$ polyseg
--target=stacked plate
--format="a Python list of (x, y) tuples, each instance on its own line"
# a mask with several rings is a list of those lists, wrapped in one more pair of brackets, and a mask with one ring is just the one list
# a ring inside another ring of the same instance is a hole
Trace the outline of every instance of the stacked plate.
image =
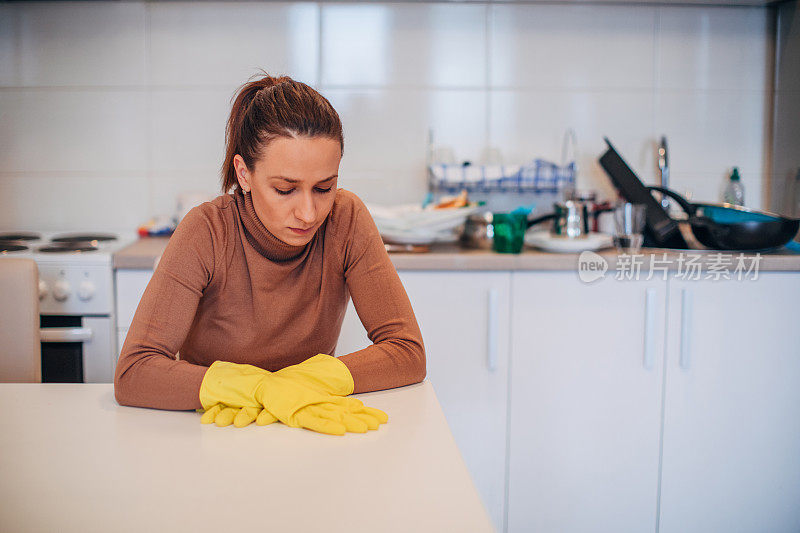
[(390, 207), (374, 205), (367, 206), (384, 241), (388, 243), (418, 245), (425, 245), (446, 242), (457, 242), (467, 217), (480, 209), (480, 206), (436, 209), (430, 208), (424, 209), (415, 203)]

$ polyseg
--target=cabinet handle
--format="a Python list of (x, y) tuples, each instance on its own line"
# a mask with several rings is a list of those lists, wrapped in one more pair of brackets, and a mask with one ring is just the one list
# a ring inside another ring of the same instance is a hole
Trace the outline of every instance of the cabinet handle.
[(688, 370), (690, 365), (690, 336), (691, 314), (691, 292), (686, 288), (681, 289), (681, 331), (680, 350), (679, 365), (683, 370)]
[(498, 314), (498, 293), (497, 289), (490, 289), (488, 293), (488, 313), (487, 336), (487, 366), (490, 371), (495, 371), (497, 367)]
[(646, 370), (653, 370), (655, 355), (654, 339), (655, 317), (655, 304), (656, 290), (653, 288), (646, 289), (645, 308), (644, 350), (643, 365)]

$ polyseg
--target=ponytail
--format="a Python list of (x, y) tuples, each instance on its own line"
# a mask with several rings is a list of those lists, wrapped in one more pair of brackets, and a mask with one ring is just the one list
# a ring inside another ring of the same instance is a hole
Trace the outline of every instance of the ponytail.
[(263, 149), (276, 137), (321, 136), (338, 140), (343, 154), (343, 133), (340, 118), (330, 102), (310, 86), (286, 76), (276, 77), (266, 75), (262, 78), (249, 82), (240, 87), (234, 100), (226, 126), (226, 152), (222, 170), (222, 193), (226, 192), (239, 185), (233, 161), (236, 154), (240, 155), (249, 169), (253, 169)]

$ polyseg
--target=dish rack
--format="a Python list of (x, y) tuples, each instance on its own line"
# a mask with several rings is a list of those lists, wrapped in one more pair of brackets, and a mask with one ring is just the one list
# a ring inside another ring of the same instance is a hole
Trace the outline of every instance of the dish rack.
[(563, 166), (538, 158), (524, 165), (478, 165), (432, 164), (428, 166), (429, 192), (456, 193), (465, 189), (470, 193), (558, 193), (575, 186), (576, 165), (574, 161)]
[(561, 165), (538, 157), (523, 164), (503, 164), (499, 149), (487, 147), (482, 158), (484, 164), (456, 163), (450, 147), (436, 147), (433, 143), (433, 131), (429, 132), (429, 146), (427, 162), (427, 181), (429, 197), (437, 197), (457, 194), (466, 189), (471, 201), (483, 201), (487, 210), (501, 211), (512, 210), (521, 205), (533, 206), (533, 213), (549, 211), (554, 202), (560, 201), (574, 190), (578, 173), (578, 156), (575, 130), (569, 129), (565, 132), (562, 148)]

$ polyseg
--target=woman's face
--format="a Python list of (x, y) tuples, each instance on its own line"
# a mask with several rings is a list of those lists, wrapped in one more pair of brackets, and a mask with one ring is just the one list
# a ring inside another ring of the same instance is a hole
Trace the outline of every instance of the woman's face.
[(272, 140), (262, 152), (262, 157), (257, 161), (252, 169), (248, 169), (240, 155), (235, 155), (234, 162), (239, 184), (245, 192), (250, 192), (256, 214), (267, 229), (280, 240), (291, 245), (304, 245), (310, 241), (331, 210), (335, 198), (339, 166), (341, 158), (341, 147), (338, 141), (328, 137), (303, 137), (291, 138), (279, 137)]

